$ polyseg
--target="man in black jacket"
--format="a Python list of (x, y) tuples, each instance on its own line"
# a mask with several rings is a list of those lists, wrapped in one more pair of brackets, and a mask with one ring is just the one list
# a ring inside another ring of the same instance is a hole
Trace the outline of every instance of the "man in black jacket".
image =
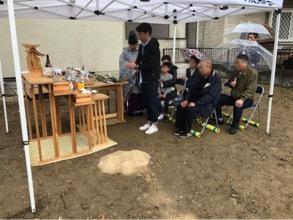
[(212, 69), (212, 62), (209, 60), (203, 60), (199, 65), (199, 70), (200, 74), (196, 78), (193, 85), (191, 90), (187, 94), (184, 101), (177, 107), (176, 119), (176, 123), (175, 127), (179, 130), (173, 134), (181, 138), (186, 138), (192, 136), (191, 131), (193, 120), (197, 115), (201, 115), (205, 117), (210, 117), (214, 110), (221, 93), (221, 80), (217, 73)]
[(159, 114), (157, 92), (159, 86), (160, 72), (160, 54), (159, 43), (156, 39), (151, 37), (152, 29), (150, 23), (141, 23), (136, 29), (141, 43), (139, 47), (139, 51), (137, 59), (135, 63), (130, 63), (126, 64), (126, 68), (137, 69), (138, 71), (143, 99), (144, 100), (147, 112), (147, 123), (139, 128), (140, 130), (145, 131), (146, 134), (152, 134), (158, 131), (158, 126), (157, 128)]

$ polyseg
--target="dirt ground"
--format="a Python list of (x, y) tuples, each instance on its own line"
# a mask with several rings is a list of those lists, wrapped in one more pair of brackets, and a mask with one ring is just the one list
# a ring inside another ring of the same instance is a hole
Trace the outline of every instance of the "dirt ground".
[[(267, 113), (267, 97), (263, 98), (261, 109), (262, 120), (261, 128), (250, 127), (245, 131), (239, 131), (236, 136), (232, 136), (227, 133), (228, 126), (221, 127), (221, 132), (217, 134), (207, 130), (201, 138), (192, 137), (186, 140), (180, 140), (172, 135), (174, 124), (163, 122), (159, 124), (160, 132), (148, 137), (137, 129), (144, 123), (144, 118), (127, 118), (127, 123), (111, 126), (108, 129), (110, 137), (119, 143), (117, 146), (88, 156), (44, 166), (32, 168), (34, 182), (37, 211), (31, 214), (28, 192), (24, 153), (21, 143), (21, 137), (18, 106), (16, 97), (10, 97), (7, 106), (11, 133), (5, 135), (2, 100), (0, 106), (0, 182), (0, 218), (190, 218), (293, 218), (293, 128), (292, 123), (293, 117), (293, 90), (277, 87), (275, 93), (273, 107), (271, 135), (267, 136), (264, 132)], [(98, 161), (104, 156), (119, 150), (132, 150), (134, 149), (143, 151), (151, 155), (149, 169), (147, 173), (128, 176), (104, 174), (98, 169)], [(66, 114), (61, 119), (66, 122), (68, 118)], [(195, 123), (195, 129), (199, 129)], [(265, 86), (267, 92), (269, 87)]]

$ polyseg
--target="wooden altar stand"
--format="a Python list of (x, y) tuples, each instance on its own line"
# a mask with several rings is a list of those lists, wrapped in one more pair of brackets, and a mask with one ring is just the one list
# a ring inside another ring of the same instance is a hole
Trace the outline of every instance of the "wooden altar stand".
[(107, 123), (112, 125), (115, 124), (123, 123), (125, 122), (124, 113), (124, 104), (123, 89), (124, 85), (128, 84), (128, 82), (107, 83), (101, 82), (95, 82), (95, 83), (91, 85), (87, 85), (86, 88), (91, 89), (95, 89), (99, 91), (100, 92), (104, 92), (113, 91), (115, 92), (116, 104), (116, 112), (106, 114), (106, 118), (108, 121)]
[[(110, 98), (103, 94), (82, 94), (78, 91), (70, 91), (67, 82), (58, 82), (54, 83), (52, 79), (44, 76), (37, 77), (34, 74), (28, 73), (22, 75), (25, 94), (26, 110), (30, 142), (30, 147), (31, 161), (32, 165), (43, 165), (55, 162), (73, 158), (93, 153), (116, 145), (117, 143), (108, 138), (107, 131), (105, 107), (104, 101)], [(69, 114), (70, 128), (70, 132), (66, 133), (62, 131), (62, 117), (60, 104), (63, 100), (62, 106), (67, 106)], [(49, 99), (49, 103), (44, 103), (43, 92), (44, 88), (48, 91)], [(37, 84), (39, 99), (37, 104), (35, 90)], [(50, 123), (47, 122), (46, 108), (50, 114)], [(30, 108), (32, 103), (33, 117), (31, 117)], [(28, 94), (32, 96), (32, 102), (29, 101)], [(50, 133), (48, 128), (52, 128)], [(78, 116), (75, 115), (78, 111)]]

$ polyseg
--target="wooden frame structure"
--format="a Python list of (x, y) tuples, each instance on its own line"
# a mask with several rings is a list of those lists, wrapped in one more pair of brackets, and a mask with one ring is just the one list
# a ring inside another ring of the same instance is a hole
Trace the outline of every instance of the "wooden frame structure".
[(116, 95), (116, 99), (117, 101), (116, 106), (117, 112), (113, 113), (110, 113), (106, 114), (106, 119), (113, 119), (111, 123), (112, 124), (122, 123), (125, 122), (124, 113), (124, 103), (123, 90), (123, 86), (129, 82), (106, 83), (101, 82), (97, 82), (91, 85), (87, 85), (86, 88), (91, 89), (95, 89), (99, 91), (99, 92), (106, 91), (115, 91)]
[[(104, 101), (110, 98), (103, 94), (82, 94), (78, 91), (71, 91), (68, 86), (67, 90), (59, 89), (62, 85), (66, 87), (65, 83), (56, 82), (54, 83), (52, 79), (46, 76), (36, 77), (36, 75), (31, 73), (22, 74), (25, 96), (26, 111), (28, 124), (30, 143), (37, 146), (38, 156), (38, 164), (41, 165), (86, 154), (96, 150), (95, 148), (103, 148), (117, 144), (108, 138), (107, 132), (105, 108)], [(62, 130), (60, 101), (62, 97), (67, 102), (70, 121), (70, 133), (64, 133)], [(117, 84), (111, 84), (111, 89), (122, 91), (122, 83)], [(44, 102), (43, 91), (48, 90), (49, 100), (48, 104)], [(50, 123), (48, 123), (45, 109), (49, 104), (50, 116)], [(61, 149), (66, 145), (71, 145), (71, 150), (65, 152)], [(99, 87), (108, 88), (108, 86), (103, 83), (96, 88), (100, 90)], [(48, 148), (52, 148), (50, 156), (46, 155)], [(34, 90), (37, 85), (38, 91), (38, 100)], [(116, 102), (121, 104), (123, 114), (123, 99)], [(124, 121), (124, 117), (117, 113), (121, 122)], [(51, 124), (52, 133), (49, 134), (48, 128)], [(77, 118), (75, 112), (77, 108), (78, 116)], [(32, 106), (33, 115), (30, 111)], [(82, 143), (77, 140), (84, 140)], [(32, 100), (30, 104), (29, 96)], [(78, 126), (78, 132), (76, 129)]]

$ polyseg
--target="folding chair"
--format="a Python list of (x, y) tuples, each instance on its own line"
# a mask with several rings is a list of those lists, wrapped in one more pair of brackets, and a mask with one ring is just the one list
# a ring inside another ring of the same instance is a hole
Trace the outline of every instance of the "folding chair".
[[(218, 120), (216, 110), (214, 109), (213, 113), (206, 119), (205, 123), (201, 123), (201, 119), (199, 119), (199, 122), (203, 127), (200, 133), (200, 137), (201, 136), (206, 128), (216, 133), (219, 133), (220, 131), (218, 124)], [(212, 117), (214, 116), (215, 121), (216, 123), (216, 127), (213, 126), (209, 124), (208, 123), (211, 118)]]
[[(250, 119), (243, 118), (243, 116), (241, 120), (246, 123), (244, 127), (245, 128), (247, 128), (249, 124), (254, 125), (252, 126), (259, 127), (260, 125), (261, 120), (260, 111), (260, 103), (262, 98), (264, 94), (264, 89), (263, 87), (258, 85), (256, 90), (256, 94), (259, 94), (259, 97), (257, 101), (250, 107), (245, 109), (246, 110), (252, 110), (252, 112), (249, 118)], [(258, 123), (256, 122), (251, 121), (252, 117), (253, 117), (256, 110), (258, 110), (259, 121)], [(223, 87), (226, 87), (231, 88), (230, 84), (227, 80), (227, 82), (223, 83)], [(234, 114), (230, 114), (228, 120), (228, 124), (232, 118), (232, 115)], [(230, 107), (228, 106), (226, 109), (227, 109)]]
[[(262, 98), (264, 94), (264, 89), (263, 87), (258, 85), (256, 91), (257, 94), (259, 94), (259, 97), (257, 101), (249, 108), (246, 108), (252, 110), (252, 112), (249, 118), (249, 119), (242, 118), (242, 120), (246, 122), (245, 128), (247, 128), (249, 124), (253, 125), (257, 127), (261, 126), (260, 125), (261, 120), (260, 111), (260, 103)], [(258, 110), (258, 112), (259, 120), (258, 125), (254, 122), (251, 121), (252, 117), (253, 117), (256, 110)]]

